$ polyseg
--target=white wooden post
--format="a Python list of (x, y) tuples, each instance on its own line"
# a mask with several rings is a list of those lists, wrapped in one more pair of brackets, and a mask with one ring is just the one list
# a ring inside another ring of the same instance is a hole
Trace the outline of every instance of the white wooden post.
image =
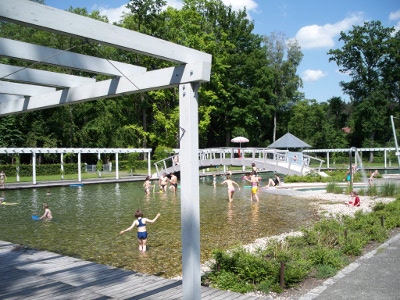
[(82, 181), (81, 170), (81, 152), (78, 152), (78, 181), (80, 182)]
[(148, 151), (147, 160), (148, 158), (148, 176), (149, 176), (153, 175), (151, 173), (151, 153), (152, 152)]
[(116, 167), (115, 165), (116, 173), (116, 179), (119, 179), (119, 167), (118, 163), (119, 165), (118, 160), (118, 151), (115, 155), (115, 161)]
[(327, 162), (327, 166), (328, 170), (330, 167), (330, 163), (329, 159), (330, 157), (329, 152), (328, 150), (326, 156)]
[(32, 154), (32, 174), (33, 182), (31, 183), (35, 184), (37, 183), (36, 178), (36, 154), (34, 151)]
[(179, 131), (180, 141), (181, 192), (181, 212), (182, 250), (183, 300), (201, 300), (201, 294), (200, 250), (200, 220), (199, 197), (199, 172), (198, 149), (198, 93), (199, 83), (179, 84), (180, 127)]
[(64, 164), (63, 158), (63, 154), (62, 152), (60, 157), (61, 163), (61, 167), (60, 165), (61, 171), (61, 179), (64, 179), (64, 168), (63, 164)]

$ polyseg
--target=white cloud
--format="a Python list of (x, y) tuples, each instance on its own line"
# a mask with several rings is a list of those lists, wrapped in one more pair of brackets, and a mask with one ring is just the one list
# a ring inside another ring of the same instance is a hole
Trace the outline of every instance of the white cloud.
[(346, 31), (350, 29), (354, 25), (360, 24), (362, 21), (362, 13), (357, 13), (341, 21), (334, 24), (316, 25), (311, 25), (303, 27), (298, 31), (295, 37), (299, 43), (302, 49), (323, 48), (329, 48), (335, 46), (335, 38), (339, 35), (341, 31)]
[(100, 13), (100, 15), (105, 15), (108, 17), (109, 21), (109, 23), (112, 23), (120, 21), (124, 12), (128, 12), (128, 9), (126, 8), (126, 4), (124, 4), (119, 7), (113, 8), (112, 8), (101, 6), (96, 5), (92, 7), (92, 10), (98, 10)]
[(398, 10), (394, 12), (391, 12), (389, 16), (389, 20), (393, 21), (396, 20), (400, 19), (400, 10)]
[(327, 74), (320, 70), (314, 70), (308, 69), (303, 72), (302, 73), (302, 80), (306, 82), (312, 81), (316, 81), (326, 76), (327, 76)]
[[(126, 8), (126, 4), (124, 4), (119, 7), (114, 8), (96, 5), (92, 6), (92, 10), (97, 10), (99, 11), (101, 15), (106, 15), (108, 18), (110, 23), (112, 23), (117, 22), (121, 20), (124, 13), (129, 13), (129, 9)], [(182, 8), (182, 1), (180, 0), (167, 0), (167, 6), (169, 6), (178, 9)]]
[(256, 11), (258, 7), (258, 4), (253, 0), (222, 0), (223, 3), (227, 6), (231, 5), (234, 11), (243, 10), (245, 6), (247, 12)]

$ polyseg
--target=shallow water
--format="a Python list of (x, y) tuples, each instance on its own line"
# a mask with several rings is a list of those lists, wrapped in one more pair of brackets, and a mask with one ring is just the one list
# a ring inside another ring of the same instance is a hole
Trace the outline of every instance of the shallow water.
[[(2, 191), (1, 197), (5, 197), (7, 202), (17, 202), (15, 206), (0, 206), (1, 225), (0, 239), (33, 247), (110, 265), (146, 273), (172, 277), (181, 274), (180, 194), (175, 195), (169, 191), (165, 194), (153, 193), (149, 196), (144, 195), (141, 182), (87, 185), (80, 187), (59, 187), (51, 189), (52, 195), (46, 196), (47, 189), (34, 189)], [(213, 249), (220, 248), (225, 249), (235, 245), (251, 243), (257, 238), (281, 234), (314, 222), (313, 211), (309, 207), (310, 200), (299, 199), (284, 195), (273, 195), (263, 191), (259, 192), (260, 203), (250, 201), (250, 189), (244, 188), (245, 183), (238, 177), (234, 178), (242, 187), (241, 191), (236, 190), (233, 202), (229, 203), (227, 197), (227, 187), (218, 185), (214, 190), (211, 178), (201, 178), (200, 184), (201, 262), (205, 261), (211, 257)], [(152, 218), (160, 211), (161, 216), (155, 223), (148, 225), (148, 253), (139, 254), (135, 229), (122, 235), (118, 234), (120, 230), (128, 228), (134, 220), (133, 212), (139, 208), (144, 211), (145, 217)], [(34, 221), (30, 216), (43, 214), (42, 203), (48, 203), (53, 215), (53, 221)], [(217, 183), (222, 182), (222, 176)]]

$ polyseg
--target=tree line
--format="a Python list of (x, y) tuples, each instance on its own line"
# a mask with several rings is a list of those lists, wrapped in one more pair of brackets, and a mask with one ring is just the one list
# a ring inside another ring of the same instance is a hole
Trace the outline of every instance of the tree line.
[[(129, 10), (115, 25), (213, 54), (211, 81), (201, 85), (199, 91), (199, 148), (231, 146), (230, 139), (235, 136), (247, 136), (250, 141), (246, 146), (265, 147), (289, 131), (315, 148), (372, 147), (394, 146), (389, 115), (399, 116), (400, 33), (393, 28), (386, 28), (378, 21), (367, 22), (360, 26), (355, 26), (347, 33), (342, 32), (339, 39), (344, 43), (342, 48), (329, 50), (326, 58), (336, 63), (341, 71), (349, 74), (350, 81), (340, 83), (344, 92), (350, 96), (350, 101), (346, 102), (338, 96), (327, 99), (307, 99), (299, 90), (302, 86), (302, 81), (297, 72), (303, 56), (299, 44), (295, 41), (289, 42), (284, 33), (272, 33), (268, 35), (255, 35), (253, 22), (248, 19), (246, 10), (235, 11), (220, 0), (184, 0), (181, 9), (165, 8), (166, 2), (162, 0), (132, 0), (126, 5)], [(166, 89), (70, 105), (26, 113), (0, 117), (0, 147), (93, 147), (110, 148), (117, 147), (152, 148), (159, 157), (164, 149), (179, 148), (179, 96), (177, 88)], [(172, 63), (103, 45), (94, 44), (81, 40), (1, 21), (0, 26), (0, 36), (26, 42), (124, 62), (145, 67), (150, 70), (174, 65)], [(2, 57), (0, 63), (53, 71), (59, 67)], [(89, 13), (87, 9), (70, 7), (69, 12), (108, 22), (108, 18), (95, 11)], [(87, 74), (74, 70), (64, 70), (68, 74), (95, 77), (98, 81), (108, 79), (105, 75)], [(2, 163), (9, 162), (10, 158), (0, 157)], [(47, 156), (44, 161), (52, 162), (55, 158)], [(35, 1), (45, 5), (44, 0)]]

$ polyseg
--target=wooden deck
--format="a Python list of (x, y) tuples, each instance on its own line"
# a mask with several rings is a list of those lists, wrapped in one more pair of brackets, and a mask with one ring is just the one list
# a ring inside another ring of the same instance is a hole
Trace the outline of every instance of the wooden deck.
[[(133, 271), (129, 271), (65, 256), (50, 252), (28, 249), (0, 240), (0, 299), (81, 299), (164, 299), (182, 299), (182, 281), (165, 279), (157, 276), (141, 274)], [(230, 299), (243, 300), (260, 299), (256, 297), (214, 289), (202, 286), (202, 299)]]

